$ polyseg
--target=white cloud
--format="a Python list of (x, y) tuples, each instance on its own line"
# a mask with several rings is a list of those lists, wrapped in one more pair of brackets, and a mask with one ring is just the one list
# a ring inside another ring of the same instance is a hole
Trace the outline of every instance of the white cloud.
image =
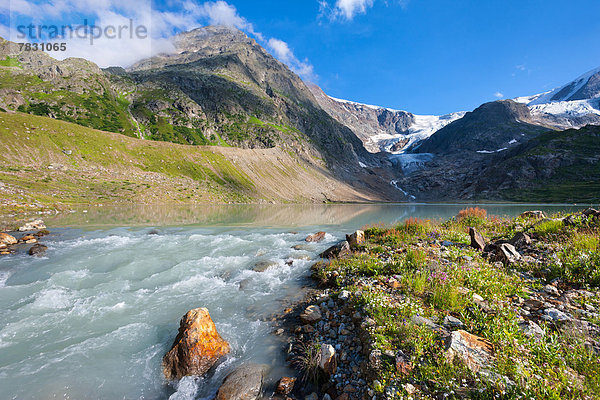
[(272, 51), (274, 56), (282, 62), (289, 66), (296, 73), (303, 78), (310, 81), (315, 81), (316, 79), (313, 66), (307, 61), (309, 60), (300, 61), (294, 54), (287, 43), (281, 40), (272, 37), (268, 42), (268, 48)]
[[(67, 43), (67, 51), (50, 53), (54, 58), (81, 57), (90, 60), (102, 67), (115, 66), (128, 66), (140, 60), (161, 53), (173, 51), (174, 47), (171, 41), (173, 34), (183, 31), (188, 31), (204, 25), (219, 25), (233, 27), (249, 33), (271, 50), (277, 58), (286, 64), (301, 77), (311, 80), (316, 78), (313, 67), (306, 59), (302, 61), (297, 58), (286, 43), (276, 38), (266, 38), (245, 18), (239, 15), (236, 7), (222, 0), (199, 2), (191, 0), (180, 1), (178, 11), (162, 11), (154, 9), (150, 0), (125, 1), (121, 0), (53, 0), (43, 3), (38, 3), (22, 0), (12, 0), (6, 5), (0, 5), (0, 14), (21, 17), (35, 24), (45, 24), (44, 15), (54, 22), (59, 17), (62, 24), (76, 26), (82, 25), (84, 17), (94, 21), (94, 25), (100, 27), (129, 25), (131, 18), (134, 27), (142, 25), (148, 29), (148, 38), (141, 38), (124, 35), (117, 39), (108, 38), (104, 35), (94, 39), (92, 45), (89, 39), (69, 38), (62, 38), (56, 41)], [(7, 26), (0, 23), (0, 35), (10, 40), (22, 42), (29, 38), (17, 37), (17, 26)], [(10, 18), (13, 25), (18, 18)]]
[[(366, 14), (368, 10), (373, 7), (375, 0), (337, 0), (332, 4), (327, 0), (317, 0), (319, 5), (319, 10), (318, 19), (320, 20), (325, 17), (329, 18), (331, 20), (341, 19), (344, 20), (349, 21), (353, 20), (356, 15), (361, 14)], [(410, 0), (385, 0), (383, 3), (387, 6), (392, 3), (405, 9)]]
[(335, 7), (335, 12), (339, 15), (343, 16), (346, 20), (352, 20), (356, 14), (362, 14), (366, 13), (367, 9), (373, 6), (374, 0), (336, 0)]
[(504, 94), (500, 92), (496, 92), (495, 94), (494, 92), (494, 97), (495, 97), (499, 99), (504, 98)]

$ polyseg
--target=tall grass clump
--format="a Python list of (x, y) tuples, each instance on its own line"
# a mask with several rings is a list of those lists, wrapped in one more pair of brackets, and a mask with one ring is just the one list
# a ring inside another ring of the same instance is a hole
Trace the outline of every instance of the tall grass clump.
[(456, 217), (457, 221), (464, 225), (469, 226), (479, 226), (483, 225), (486, 221), (487, 217), (487, 210), (477, 207), (470, 207), (465, 209), (460, 210)]

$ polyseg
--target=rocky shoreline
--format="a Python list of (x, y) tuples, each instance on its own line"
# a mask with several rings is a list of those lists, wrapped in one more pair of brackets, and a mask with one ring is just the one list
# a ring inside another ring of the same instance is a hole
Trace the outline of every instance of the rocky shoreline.
[(4, 256), (12, 254), (19, 251), (23, 251), (32, 256), (43, 256), (48, 247), (43, 244), (39, 243), (39, 239), (51, 233), (46, 228), (43, 220), (38, 219), (27, 223), (21, 226), (14, 231), (0, 232), (0, 256)]
[[(476, 398), (593, 398), (600, 396), (600, 304), (599, 211), (592, 209), (569, 215), (548, 217), (540, 211), (527, 212), (512, 220), (489, 217), (481, 209), (470, 209), (443, 224), (412, 219), (397, 227), (376, 227), (356, 232), (320, 255), (330, 260), (317, 262), (311, 270), (320, 288), (282, 317), (280, 323), (290, 331), (288, 359), (298, 370), (298, 377), (283, 378), (281, 382), (297, 382), (295, 389), (280, 389), (267, 397), (275, 399), (315, 399)], [(321, 367), (324, 356), (333, 368)], [(577, 263), (578, 255), (581, 265), (564, 266), (568, 262)]]

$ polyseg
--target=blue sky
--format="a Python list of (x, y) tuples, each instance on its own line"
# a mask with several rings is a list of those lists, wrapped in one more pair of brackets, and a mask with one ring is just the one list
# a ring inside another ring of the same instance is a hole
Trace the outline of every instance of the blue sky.
[[(8, 6), (0, 6), (0, 35), (12, 38), (5, 15), (11, 15), (11, 25), (30, 19), (38, 23), (73, 21), (86, 17), (93, 21), (113, 21), (135, 14), (137, 20), (146, 18), (146, 11), (152, 10), (153, 25), (162, 39), (175, 32), (209, 24), (226, 24), (238, 27), (255, 36), (262, 45), (306, 78), (313, 79), (331, 96), (423, 114), (441, 114), (462, 110), (470, 110), (487, 101), (539, 93), (564, 84), (589, 70), (600, 66), (600, 1), (594, 0), (411, 0), (273, 0), (183, 1), (162, 0), (158, 1), (140, 0), (136, 2), (81, 0), (10, 0)], [(93, 49), (80, 43), (69, 43), (69, 52), (53, 56), (83, 56), (101, 64), (129, 64), (146, 52), (162, 49), (166, 42), (155, 40), (151, 50), (124, 43), (98, 41)]]

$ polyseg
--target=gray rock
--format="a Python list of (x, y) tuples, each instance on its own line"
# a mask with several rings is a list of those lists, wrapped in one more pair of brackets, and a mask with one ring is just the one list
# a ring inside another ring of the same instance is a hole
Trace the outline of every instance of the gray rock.
[(450, 362), (456, 357), (460, 358), (474, 373), (489, 368), (493, 362), (492, 351), (493, 348), (490, 342), (482, 338), (462, 330), (453, 331), (446, 348), (446, 356)]
[(443, 321), (443, 325), (450, 328), (459, 328), (465, 325), (458, 319), (450, 315), (445, 316), (445, 317)]
[(544, 310), (544, 315), (541, 317), (545, 319), (545, 320), (557, 322), (569, 321), (573, 319), (567, 314), (555, 308), (548, 308)]
[(469, 234), (471, 238), (471, 242), (470, 246), (476, 249), (477, 250), (482, 251), (485, 249), (486, 245), (486, 241), (484, 237), (475, 229), (471, 227), (469, 229)]
[(255, 400), (261, 397), (264, 378), (268, 368), (266, 365), (252, 364), (245, 364), (235, 370), (227, 376), (218, 391), (215, 400)]
[(558, 290), (555, 286), (548, 284), (544, 286), (544, 292), (548, 294), (553, 296), (558, 297), (560, 294)]
[(539, 325), (532, 321), (524, 321), (519, 323), (520, 330), (524, 332), (526, 336), (538, 340), (542, 339), (545, 334), (545, 332)]
[(530, 237), (526, 234), (522, 232), (518, 232), (510, 241), (510, 245), (511, 244), (516, 247), (523, 247), (531, 245), (532, 242)]
[(314, 305), (310, 305), (312, 306), (308, 306), (300, 316), (301, 321), (306, 324), (313, 324), (321, 320), (322, 319), (322, 315), (320, 310), (319, 307), (318, 307)]
[(541, 219), (545, 219), (546, 217), (545, 213), (543, 211), (535, 210), (533, 211), (528, 211), (524, 212), (521, 214), (520, 215), (521, 218), (530, 218)]
[(321, 346), (319, 360), (319, 367), (326, 375), (331, 376), (335, 373), (337, 369), (336, 354), (334, 347), (329, 344), (322, 344)]
[(329, 248), (319, 255), (322, 258), (326, 258), (330, 259), (335, 258), (340, 258), (345, 256), (351, 254), (349, 242), (345, 240)]
[(260, 261), (256, 263), (253, 269), (256, 272), (263, 272), (270, 268), (278, 265), (278, 262), (271, 260), (263, 260), (265, 261)]
[(514, 263), (520, 260), (522, 255), (518, 252), (513, 245), (506, 243), (502, 243), (499, 247), (497, 255), (499, 261), (500, 261), (507, 265)]
[(46, 229), (46, 225), (45, 225), (43, 220), (37, 220), (27, 223), (19, 228), (18, 230), (21, 232), (40, 230)]

